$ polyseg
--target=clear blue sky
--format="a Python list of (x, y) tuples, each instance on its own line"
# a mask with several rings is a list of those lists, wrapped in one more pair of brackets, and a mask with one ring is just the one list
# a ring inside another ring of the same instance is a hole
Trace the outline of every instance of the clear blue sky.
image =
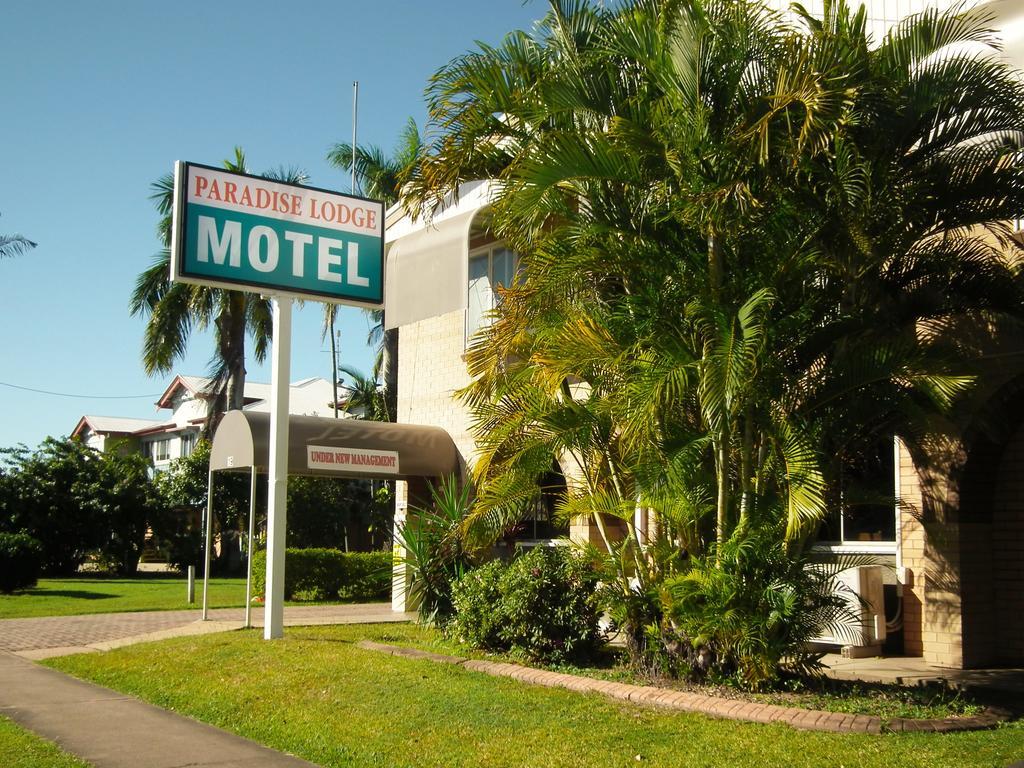
[[(5, 0), (0, 35), (0, 234), (23, 234), (40, 245), (21, 257), (0, 261), (1, 383), (90, 397), (72, 398), (38, 394), (0, 385), (0, 447), (23, 443), (34, 446), (46, 435), (68, 435), (82, 414), (157, 417), (153, 396), (162, 391), (169, 377), (147, 377), (139, 363), (144, 320), (128, 316), (127, 305), (134, 281), (159, 249), (149, 185), (179, 159), (218, 165), (239, 144), (255, 172), (282, 165), (305, 168), (313, 185), (347, 191), (348, 179), (323, 160), (331, 144), (351, 139), (352, 81), (360, 82), (359, 141), (392, 149), (407, 117), (424, 120), (423, 89), (434, 70), (481, 42), (496, 43), (510, 30), (529, 27), (547, 8), (543, 2), (465, 0), (277, 3), (263, 1), (95, 2)], [(295, 314), (291, 379), (330, 375), (329, 346), (320, 341), (320, 307), (308, 306)], [(359, 309), (342, 310), (342, 361), (368, 371), (372, 356), (365, 343), (368, 323)], [(213, 348), (209, 335), (195, 334), (176, 372), (202, 375), (208, 371)], [(249, 359), (249, 379), (269, 382), (269, 367)]]

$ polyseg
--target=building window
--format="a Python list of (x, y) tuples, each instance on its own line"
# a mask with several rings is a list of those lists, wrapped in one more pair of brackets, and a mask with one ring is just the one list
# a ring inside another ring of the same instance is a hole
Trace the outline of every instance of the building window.
[(896, 541), (896, 511), (895, 456), (893, 439), (879, 441), (875, 449), (849, 463), (843, 470), (840, 480), (838, 508), (823, 522), (818, 538), (820, 544), (869, 549), (894, 545)]
[(557, 520), (556, 509), (565, 500), (567, 493), (566, 481), (557, 462), (553, 462), (551, 469), (538, 479), (537, 493), (529, 503), (518, 525), (509, 532), (507, 539), (518, 544), (525, 542), (546, 542), (567, 537), (569, 533), (568, 523)]
[(145, 443), (145, 455), (154, 462), (164, 462), (170, 459), (170, 438), (164, 438)]
[(181, 449), (180, 456), (184, 458), (192, 454), (195, 448), (197, 440), (197, 435), (193, 432), (189, 432), (181, 435), (180, 440)]
[(470, 339), (475, 333), (489, 324), (490, 320), (488, 313), (495, 309), (500, 298), (496, 289), (500, 287), (506, 287), (512, 284), (519, 266), (516, 254), (505, 246), (493, 245), (469, 255), (469, 267), (466, 338)]

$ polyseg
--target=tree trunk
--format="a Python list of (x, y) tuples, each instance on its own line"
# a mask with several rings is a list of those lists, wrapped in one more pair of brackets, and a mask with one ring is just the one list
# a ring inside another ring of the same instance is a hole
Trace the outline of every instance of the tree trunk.
[(399, 357), (398, 353), (399, 345), (399, 332), (397, 328), (384, 330), (383, 344), (382, 369), (381, 373), (384, 386), (384, 399), (387, 421), (396, 422), (397, 418), (398, 375)]
[(222, 359), (227, 370), (226, 403), (226, 410), (240, 410), (244, 404), (244, 389), (246, 373), (245, 367), (246, 297), (240, 293), (236, 296), (232, 296), (230, 300), (231, 311), (228, 320), (229, 332), (222, 341)]
[(717, 489), (717, 514), (716, 537), (717, 542), (720, 546), (727, 538), (728, 515), (730, 460), (728, 427), (723, 425), (718, 438), (718, 443), (716, 451)]
[(723, 280), (723, 268), (721, 248), (721, 242), (713, 235), (708, 235), (708, 255), (709, 281), (713, 297), (718, 300)]
[(333, 387), (333, 411), (335, 419), (339, 417), (338, 402), (339, 398), (338, 391), (338, 378), (337, 355), (335, 329), (336, 311), (336, 305), (329, 305), (328, 312), (328, 330), (331, 342), (331, 360), (332, 370), (331, 379)]
[(748, 406), (745, 410), (743, 429), (743, 437), (740, 460), (740, 480), (741, 494), (739, 518), (737, 529), (744, 533), (749, 525), (749, 521), (753, 499), (752, 486), (751, 481), (754, 444), (754, 433), (752, 409)]

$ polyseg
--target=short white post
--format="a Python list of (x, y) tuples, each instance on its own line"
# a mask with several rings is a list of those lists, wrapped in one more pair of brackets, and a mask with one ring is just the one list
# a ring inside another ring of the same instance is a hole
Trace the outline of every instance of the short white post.
[(213, 481), (214, 476), (212, 469), (208, 473), (208, 495), (206, 515), (204, 559), (202, 620), (208, 620), (208, 590), (211, 562), (212, 527), (213, 505), (214, 494)]
[(251, 473), (248, 540), (247, 563), (245, 617), (245, 629), (251, 628), (252, 577), (253, 569), (255, 502), (257, 474), (255, 466), (252, 466)]
[(283, 637), (283, 615), (287, 513), (286, 500), (288, 464), (289, 392), (292, 298), (285, 296), (273, 296), (272, 301), (273, 334), (271, 370), (271, 403), (269, 459), (266, 582), (264, 638), (268, 640)]
[(191, 565), (187, 567), (187, 603), (191, 605), (195, 603), (195, 566)]

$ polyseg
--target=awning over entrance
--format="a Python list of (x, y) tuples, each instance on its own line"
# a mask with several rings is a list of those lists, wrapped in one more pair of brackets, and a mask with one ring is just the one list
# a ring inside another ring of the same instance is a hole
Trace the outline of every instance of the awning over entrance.
[[(436, 427), (305, 416), (289, 416), (288, 475), (363, 477), (402, 479), (413, 477), (437, 477), (457, 473), (459, 469), (458, 454), (454, 443), (446, 431)], [(254, 468), (265, 473), (269, 467), (270, 414), (235, 410), (225, 414), (214, 435), (210, 463), (210, 471)]]

